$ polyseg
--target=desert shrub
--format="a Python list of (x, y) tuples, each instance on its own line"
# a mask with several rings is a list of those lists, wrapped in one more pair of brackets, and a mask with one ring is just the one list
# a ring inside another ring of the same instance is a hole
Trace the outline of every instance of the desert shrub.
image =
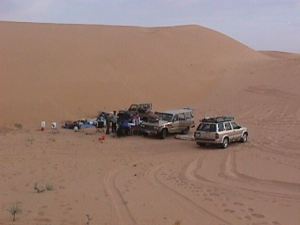
[(90, 225), (90, 223), (92, 219), (90, 215), (88, 214), (86, 214), (87, 220), (86, 225)]
[(21, 213), (22, 211), (18, 204), (19, 203), (16, 203), (12, 205), (7, 211), (11, 214), (13, 222), (14, 221), (16, 220), (16, 215)]
[(48, 183), (44, 185), (42, 184), (35, 183), (33, 188), (36, 193), (42, 193), (46, 191), (52, 191), (54, 190), (54, 186), (52, 184)]
[(45, 185), (46, 190), (49, 191), (53, 191), (54, 189), (53, 185), (48, 183)]
[(22, 127), (24, 126), (20, 123), (16, 123), (14, 124), (15, 128), (20, 129), (24, 128)]
[(37, 183), (35, 183), (33, 189), (34, 187), (34, 190), (38, 193), (46, 192), (45, 191), (46, 189)]
[(175, 221), (174, 225), (181, 225), (181, 221), (177, 220), (178, 221)]

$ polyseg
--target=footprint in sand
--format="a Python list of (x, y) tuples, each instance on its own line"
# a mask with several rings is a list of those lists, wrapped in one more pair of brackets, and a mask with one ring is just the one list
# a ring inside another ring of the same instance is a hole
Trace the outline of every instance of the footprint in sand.
[(41, 211), (39, 212), (38, 213), (39, 216), (44, 216), (46, 214), (42, 211)]
[(238, 218), (236, 219), (243, 220), (243, 218), (239, 216), (235, 218)]
[(265, 216), (261, 214), (254, 213), (250, 215), (254, 216), (252, 217), (259, 218), (264, 218)]
[(211, 193), (208, 195), (213, 196), (219, 196), (219, 194), (217, 193)]
[(234, 202), (234, 205), (243, 206), (245, 204), (238, 202)]
[(251, 216), (248, 215), (243, 218), (246, 218), (247, 220), (251, 220), (252, 219)]
[(51, 219), (45, 218), (37, 218), (33, 220), (36, 221), (40, 223), (49, 223), (50, 224), (51, 223)]
[(224, 212), (233, 213), (235, 212), (235, 210), (229, 209), (224, 209)]

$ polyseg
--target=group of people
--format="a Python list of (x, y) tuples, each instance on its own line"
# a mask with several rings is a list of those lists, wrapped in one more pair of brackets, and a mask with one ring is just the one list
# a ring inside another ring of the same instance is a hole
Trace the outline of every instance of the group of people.
[(95, 120), (88, 120), (84, 119), (76, 121), (66, 121), (62, 127), (68, 129), (73, 129), (74, 131), (78, 131), (81, 129), (92, 128), (96, 127), (99, 131), (99, 132), (104, 133), (108, 135), (112, 133), (118, 136), (124, 136), (136, 134), (139, 134), (139, 130), (141, 119), (139, 112), (125, 111), (119, 111), (117, 114), (117, 111), (113, 111), (113, 113), (101, 112)]
[(102, 129), (108, 135), (111, 133), (115, 134), (118, 136), (124, 136), (134, 134), (138, 134), (139, 126), (141, 121), (140, 117), (138, 113), (132, 114), (130, 112), (126, 111), (121, 111), (117, 114), (118, 113), (115, 111), (111, 114), (103, 112), (99, 114), (99, 115), (96, 120), (96, 126), (98, 129)]

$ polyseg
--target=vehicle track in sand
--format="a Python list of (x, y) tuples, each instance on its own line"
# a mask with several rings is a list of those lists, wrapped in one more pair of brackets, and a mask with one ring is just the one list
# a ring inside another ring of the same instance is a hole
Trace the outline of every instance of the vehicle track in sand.
[(292, 187), (292, 191), (297, 192), (295, 195), (283, 193), (276, 191), (269, 191), (270, 187), (276, 187), (277, 183), (269, 181), (261, 180), (260, 179), (245, 175), (247, 177), (239, 176), (240, 173), (233, 169), (234, 165), (232, 165), (231, 158), (227, 158), (230, 153), (231, 150), (226, 153), (226, 155), (219, 165), (219, 167), (213, 175), (207, 176), (205, 171), (203, 171), (202, 165), (207, 157), (209, 157), (207, 154), (203, 157), (197, 158), (191, 161), (182, 172), (181, 179), (186, 179), (192, 182), (199, 182), (206, 185), (213, 187), (217, 187), (224, 190), (229, 191), (236, 190), (240, 191), (241, 196), (251, 194), (255, 196), (259, 195), (264, 198), (268, 196), (271, 198), (276, 197), (284, 200), (286, 199), (294, 201), (300, 201), (300, 196), (297, 194), (299, 193), (298, 184), (286, 184), (285, 182), (281, 182), (285, 189)]
[[(262, 192), (266, 194), (275, 195), (278, 197), (291, 199), (292, 200), (300, 201), (300, 184), (273, 180), (261, 179), (251, 176), (242, 173), (238, 171), (236, 161), (236, 151), (228, 151), (221, 166), (220, 174), (219, 172), (218, 176), (227, 179), (229, 179), (242, 185), (249, 184), (249, 186), (253, 187), (252, 191), (253, 190)], [(283, 193), (274, 191), (274, 188), (282, 190)], [(287, 194), (283, 192), (288, 192), (294, 194)]]
[[(196, 159), (193, 159), (183, 165), (178, 167), (178, 171), (170, 170), (174, 166), (166, 164), (156, 167), (146, 175), (153, 178), (154, 182), (165, 187), (169, 193), (174, 193), (182, 198), (192, 201), (196, 206), (201, 208), (210, 213), (213, 212), (213, 215), (225, 220), (226, 224), (267, 224), (266, 219), (273, 221), (257, 209), (253, 209), (252, 204), (248, 205), (247, 202), (256, 200), (257, 193), (244, 190), (237, 189), (233, 186), (220, 184), (218, 182), (210, 181), (204, 178), (200, 180), (195, 176), (189, 176), (198, 169), (198, 160), (206, 160), (202, 155)], [(260, 201), (264, 202), (267, 198), (270, 204), (272, 204), (269, 198), (260, 197)], [(280, 224), (277, 220), (272, 220), (278, 224)]]
[(133, 225), (137, 224), (123, 197), (121, 193), (116, 185), (116, 179), (118, 175), (118, 171), (114, 170), (112, 170), (105, 176), (103, 181), (104, 183), (105, 191), (108, 195), (111, 201), (113, 209), (115, 212), (117, 216), (117, 218), (113, 217), (113, 224), (126, 225)]
[(159, 179), (157, 174), (162, 170), (163, 165), (159, 165), (152, 168), (150, 169), (145, 172), (145, 176), (153, 185), (158, 187), (163, 190), (165, 194), (171, 198), (176, 200), (180, 206), (184, 208), (190, 215), (192, 212), (194, 217), (199, 217), (199, 219), (206, 217), (206, 221), (207, 220), (211, 221), (212, 224), (222, 224), (231, 225), (232, 223), (214, 213), (203, 207), (195, 201), (194, 201), (182, 193), (171, 187)]
[[(269, 214), (263, 209), (253, 208), (253, 202), (261, 202), (262, 205), (268, 205), (271, 207), (276, 207), (276, 205), (288, 205), (291, 201), (299, 203), (299, 200), (293, 199), (293, 196), (288, 196), (282, 193), (270, 193), (266, 191), (257, 190), (251, 186), (247, 187), (243, 187), (238, 185), (232, 180), (229, 182), (224, 182), (216, 177), (211, 179), (206, 177), (201, 176), (197, 173), (206, 157), (198, 157), (190, 162), (183, 171), (184, 177), (194, 184), (200, 184), (209, 188), (208, 196), (207, 200), (213, 202), (217, 202), (222, 203), (215, 207), (223, 208), (225, 212), (233, 213), (237, 213), (237, 218), (241, 219), (241, 217), (244, 221), (237, 224), (281, 224), (276, 220), (276, 216)], [(239, 176), (236, 177), (234, 171), (230, 171), (235, 179), (239, 179)]]

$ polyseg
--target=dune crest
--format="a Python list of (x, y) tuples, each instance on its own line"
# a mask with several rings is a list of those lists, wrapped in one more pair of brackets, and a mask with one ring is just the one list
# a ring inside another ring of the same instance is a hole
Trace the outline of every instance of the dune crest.
[(99, 110), (111, 110), (126, 107), (133, 102), (152, 102), (158, 108), (180, 107), (197, 103), (208, 94), (213, 85), (218, 82), (218, 77), (222, 76), (239, 66), (267, 59), (268, 57), (251, 49), (232, 39), (220, 33), (196, 25), (186, 26), (150, 28), (115, 26), (39, 24), (27, 23), (0, 22), (1, 39), (0, 44), (0, 77), (1, 81), (0, 110), (0, 124), (13, 124), (17, 122), (29, 125), (39, 123), (40, 120), (54, 120), (73, 119), (93, 114)]

